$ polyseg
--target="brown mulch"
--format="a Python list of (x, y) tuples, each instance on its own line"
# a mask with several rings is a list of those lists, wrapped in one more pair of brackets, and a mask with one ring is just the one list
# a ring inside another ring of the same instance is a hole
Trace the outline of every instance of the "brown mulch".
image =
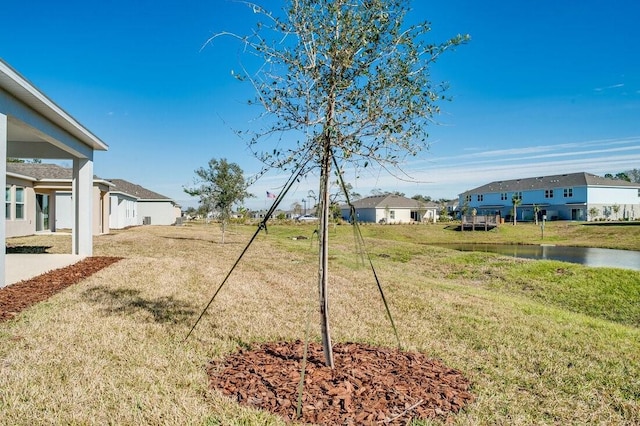
[(340, 343), (333, 346), (335, 369), (325, 367), (321, 344), (310, 343), (306, 362), (301, 417), (297, 417), (298, 391), (303, 361), (304, 342), (289, 342), (267, 343), (253, 349), (241, 349), (221, 362), (211, 362), (208, 367), (210, 386), (242, 404), (276, 413), (286, 419), (329, 425), (351, 425), (374, 424), (407, 425), (412, 419), (439, 418), (444, 421), (453, 420), (452, 416), (474, 400), (468, 380), (459, 372), (423, 354), (369, 346), (358, 343)]
[(98, 257), (87, 257), (75, 264), (48, 272), (30, 279), (24, 280), (0, 289), (0, 321), (5, 321), (11, 319), (21, 311), (36, 303), (46, 300), (53, 295), (108, 266), (122, 259), (121, 257)]

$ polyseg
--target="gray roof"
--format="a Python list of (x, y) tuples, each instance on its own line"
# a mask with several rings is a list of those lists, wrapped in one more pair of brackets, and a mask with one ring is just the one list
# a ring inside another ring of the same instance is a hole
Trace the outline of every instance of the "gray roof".
[(497, 181), (466, 191), (460, 195), (475, 193), (490, 193), (548, 189), (562, 187), (596, 186), (609, 187), (627, 187), (640, 188), (640, 184), (625, 181), (617, 179), (606, 178), (584, 172), (567, 174), (533, 177), (509, 180)]
[[(38, 181), (45, 180), (72, 180), (73, 176), (73, 169), (62, 167), (55, 164), (39, 163), (12, 163), (10, 162), (6, 164), (6, 172), (17, 174), (31, 178)], [(100, 178), (94, 175), (94, 179), (100, 179)]]
[(144, 200), (168, 200), (172, 201), (170, 198), (147, 189), (141, 186), (127, 181), (122, 179), (106, 179), (115, 185), (111, 190), (111, 192), (119, 192)]
[(425, 203), (416, 200), (393, 194), (387, 194), (383, 195), (379, 195), (367, 197), (357, 200), (352, 203), (356, 209), (373, 208), (403, 208), (416, 209), (428, 207), (437, 207), (438, 205), (432, 202)]
[[(38, 181), (57, 180), (72, 181), (73, 170), (53, 164), (41, 163), (7, 163), (7, 172), (24, 176)], [(120, 192), (131, 196), (135, 198), (146, 200), (168, 200), (173, 201), (170, 198), (147, 189), (141, 186), (122, 179), (106, 179), (114, 185), (110, 190), (112, 192)], [(101, 178), (94, 176), (95, 180)]]

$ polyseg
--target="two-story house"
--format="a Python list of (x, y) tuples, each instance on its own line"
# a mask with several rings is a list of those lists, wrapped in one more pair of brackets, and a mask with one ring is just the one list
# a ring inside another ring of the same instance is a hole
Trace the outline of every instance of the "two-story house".
[(578, 221), (595, 220), (629, 220), (640, 219), (640, 184), (597, 176), (592, 174), (582, 172), (575, 173), (497, 181), (469, 190), (459, 195), (460, 210), (469, 215), (474, 208), (478, 215), (497, 214), (508, 219), (513, 216), (514, 196), (518, 201), (516, 208), (517, 220), (534, 220), (534, 212), (538, 212), (540, 218), (544, 215), (547, 220), (574, 220)]

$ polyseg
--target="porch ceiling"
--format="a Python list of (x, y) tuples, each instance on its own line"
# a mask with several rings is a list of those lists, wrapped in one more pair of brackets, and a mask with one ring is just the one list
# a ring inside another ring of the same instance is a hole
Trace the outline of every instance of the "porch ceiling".
[(7, 115), (7, 156), (21, 158), (46, 158), (51, 159), (88, 158), (93, 156), (92, 152), (96, 150), (107, 150), (108, 146), (47, 97), (7, 64), (0, 59), (0, 112)]

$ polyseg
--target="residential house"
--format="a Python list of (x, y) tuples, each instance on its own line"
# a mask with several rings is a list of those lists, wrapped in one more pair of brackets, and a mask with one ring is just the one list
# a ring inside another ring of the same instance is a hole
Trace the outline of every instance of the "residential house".
[(460, 214), (459, 207), (459, 200), (457, 199), (453, 199), (455, 200), (451, 200), (447, 201), (445, 206), (448, 217), (449, 216), (452, 218), (458, 218)]
[[(67, 113), (4, 61), (0, 60), (0, 186), (5, 186), (6, 190), (5, 200), (6, 210), (5, 216), (0, 216), (0, 240), (6, 240), (8, 221), (27, 221), (27, 213), (30, 208), (29, 201), (26, 195), (26, 181), (18, 177), (7, 186), (6, 158), (32, 158), (66, 160), (72, 161), (72, 186), (74, 210), (80, 214), (75, 214), (72, 226), (72, 254), (91, 256), (93, 251), (92, 233), (93, 223), (93, 163), (94, 151), (106, 151), (108, 146)], [(5, 285), (5, 250), (0, 250), (0, 287)]]
[(141, 186), (122, 179), (107, 179), (112, 185), (110, 192), (110, 197), (111, 201), (110, 206), (109, 221), (111, 229), (122, 229), (130, 226), (147, 225), (174, 225), (181, 216), (181, 210), (179, 205), (173, 200), (165, 196), (152, 191)]
[[(55, 164), (37, 163), (7, 163), (6, 204), (6, 233), (7, 237), (31, 235), (37, 232), (54, 231), (61, 229), (72, 229), (74, 220), (74, 206), (72, 194), (72, 182), (73, 170)], [(109, 183), (94, 176), (92, 192), (92, 235), (109, 233), (108, 214), (108, 203)]]
[(540, 218), (545, 216), (547, 220), (572, 220), (579, 221), (607, 219), (612, 220), (622, 219), (631, 220), (640, 219), (640, 184), (602, 177), (587, 173), (586, 172), (534, 177), (499, 181), (495, 181), (465, 192), (459, 195), (460, 210), (469, 212), (475, 208), (477, 215), (498, 214), (509, 221), (513, 214), (513, 198), (516, 197), (520, 203), (516, 208), (517, 220), (534, 220), (534, 212), (538, 212)]
[[(397, 195), (391, 194), (386, 194), (366, 197), (352, 202), (358, 222), (379, 223), (404, 223), (427, 222), (436, 222), (438, 217), (438, 204), (431, 202), (423, 202)], [(349, 205), (341, 205), (341, 212), (343, 219), (350, 221), (352, 214)]]

